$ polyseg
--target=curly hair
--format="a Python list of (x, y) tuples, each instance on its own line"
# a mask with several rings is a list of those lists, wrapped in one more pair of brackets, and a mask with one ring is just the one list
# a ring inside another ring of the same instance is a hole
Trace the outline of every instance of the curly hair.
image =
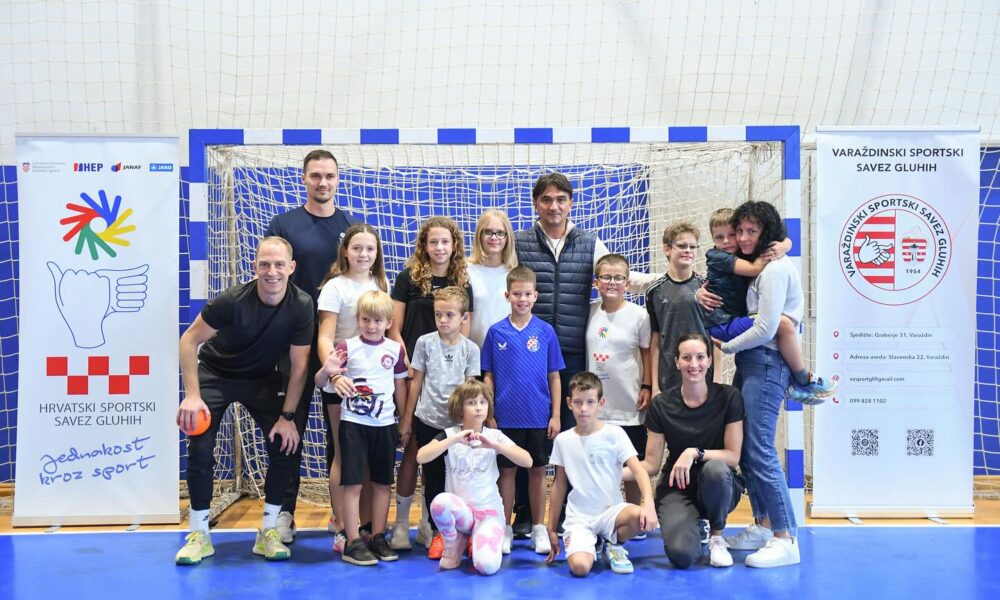
[(756, 259), (764, 249), (768, 248), (775, 242), (784, 240), (787, 234), (783, 220), (775, 207), (770, 203), (763, 201), (747, 201), (736, 208), (733, 213), (731, 223), (734, 229), (738, 229), (741, 222), (750, 221), (758, 224), (762, 229), (755, 249), (752, 254), (745, 255), (740, 251), (739, 256), (751, 261)]
[(452, 237), (453, 249), (446, 276), (450, 284), (463, 288), (469, 283), (466, 266), (466, 262), (462, 232), (456, 223), (451, 218), (440, 216), (435, 216), (428, 219), (420, 226), (415, 244), (415, 251), (407, 261), (406, 265), (410, 270), (410, 276), (413, 283), (426, 295), (431, 293), (431, 266), (427, 246), (427, 241), (430, 229), (435, 228), (440, 228), (448, 230)]

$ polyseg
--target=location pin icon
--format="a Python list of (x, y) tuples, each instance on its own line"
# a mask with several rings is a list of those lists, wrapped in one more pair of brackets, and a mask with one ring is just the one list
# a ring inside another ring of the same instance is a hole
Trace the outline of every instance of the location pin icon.
[(840, 355), (838, 354), (840, 353), (834, 353), (833, 356), (834, 360), (839, 360)]
[(836, 338), (840, 337), (839, 336), (839, 331), (834, 330), (833, 335)]

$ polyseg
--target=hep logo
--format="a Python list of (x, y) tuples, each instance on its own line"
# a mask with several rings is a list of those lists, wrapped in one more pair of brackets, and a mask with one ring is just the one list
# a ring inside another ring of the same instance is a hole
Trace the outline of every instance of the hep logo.
[(89, 163), (73, 163), (73, 172), (92, 172), (94, 173), (99, 172), (103, 169), (103, 163), (95, 162)]
[(113, 202), (109, 201), (108, 195), (105, 190), (98, 190), (99, 203), (84, 191), (80, 196), (87, 206), (67, 202), (66, 209), (78, 213), (59, 220), (60, 225), (69, 225), (71, 229), (62, 237), (65, 242), (76, 239), (75, 254), (82, 254), (85, 245), (88, 249), (91, 259), (95, 261), (99, 259), (99, 250), (111, 257), (118, 255), (110, 244), (126, 247), (131, 243), (122, 236), (134, 231), (136, 226), (124, 224), (133, 212), (131, 208), (121, 211), (121, 196), (115, 196)]

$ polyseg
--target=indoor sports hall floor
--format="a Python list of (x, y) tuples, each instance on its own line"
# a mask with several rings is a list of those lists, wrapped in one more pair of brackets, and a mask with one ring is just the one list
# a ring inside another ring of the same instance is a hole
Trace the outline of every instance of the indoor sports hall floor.
[[(401, 554), (400, 561), (366, 568), (344, 564), (330, 552), (331, 536), (325, 531), (326, 510), (303, 503), (299, 509), (300, 530), (289, 562), (269, 564), (249, 552), (260, 517), (260, 502), (246, 500), (226, 511), (212, 532), (216, 555), (195, 567), (175, 567), (172, 556), (184, 541), (182, 527), (144, 526), (128, 533), (125, 527), (67, 527), (48, 534), (43, 528), (11, 530), (9, 514), (0, 518), (0, 598), (140, 598), (293, 598), (432, 598), (436, 600), (481, 598), (616, 599), (631, 594), (677, 598), (941, 598), (1000, 598), (1000, 501), (978, 501), (975, 520), (948, 519), (944, 525), (926, 520), (872, 521), (857, 526), (845, 520), (811, 520), (799, 530), (802, 565), (761, 571), (749, 569), (742, 564), (747, 552), (734, 552), (735, 566), (723, 570), (699, 564), (684, 572), (673, 569), (665, 557), (657, 534), (627, 545), (636, 569), (633, 575), (617, 575), (601, 564), (587, 579), (574, 579), (561, 559), (549, 567), (520, 540), (495, 577), (476, 576), (465, 562), (460, 570), (442, 573), (419, 550)], [(732, 533), (750, 520), (745, 501), (730, 520)]]

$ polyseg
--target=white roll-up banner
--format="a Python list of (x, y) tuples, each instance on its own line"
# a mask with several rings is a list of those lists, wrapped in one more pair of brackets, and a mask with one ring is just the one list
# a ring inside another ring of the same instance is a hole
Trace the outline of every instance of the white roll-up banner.
[(840, 381), (835, 396), (815, 409), (812, 517), (971, 517), (973, 513), (973, 440), (976, 265), (979, 185), (979, 132), (974, 129), (916, 128), (823, 128), (817, 128), (816, 364), (818, 373)]
[(178, 431), (174, 422), (178, 402), (179, 168), (176, 136), (83, 136), (27, 135), (16, 137), (20, 254), (20, 299), (19, 364), (14, 525), (179, 523), (178, 488)]

